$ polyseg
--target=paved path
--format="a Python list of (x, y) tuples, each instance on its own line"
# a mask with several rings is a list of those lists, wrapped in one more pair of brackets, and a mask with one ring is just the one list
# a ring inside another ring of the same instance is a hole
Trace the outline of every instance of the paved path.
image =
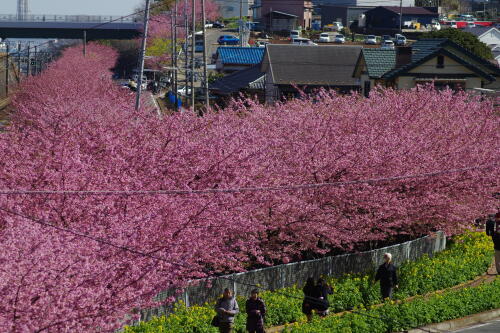
[(460, 329), (452, 332), (469, 333), (499, 333), (500, 331), (500, 319), (498, 319), (487, 323), (479, 324), (468, 328)]

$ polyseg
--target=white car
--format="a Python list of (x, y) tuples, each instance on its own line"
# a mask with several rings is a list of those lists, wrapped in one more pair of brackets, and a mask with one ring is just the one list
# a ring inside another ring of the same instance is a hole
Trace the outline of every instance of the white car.
[(376, 45), (377, 43), (376, 36), (372, 35), (369, 35), (365, 37), (365, 39), (364, 43), (368, 45)]
[(334, 42), (337, 43), (345, 43), (345, 39), (344, 35), (340, 34), (337, 34), (335, 37)]
[(319, 42), (322, 43), (326, 43), (331, 42), (331, 34), (327, 33), (321, 33), (319, 36)]
[(393, 41), (391, 40), (385, 40), (381, 45), (381, 49), (395, 49), (395, 46)]
[[(177, 91), (180, 96), (187, 96), (191, 94), (191, 89), (189, 88), (185, 88), (187, 87), (183, 86), (179, 88), (178, 89)], [(187, 95), (186, 93), (187, 90)]]
[(407, 40), (405, 36), (398, 34), (395, 39), (395, 44), (398, 46), (405, 46), (407, 44)]
[(317, 45), (317, 44), (313, 42), (309, 39), (305, 38), (294, 38), (296, 39), (292, 39), (292, 44), (295, 45), (302, 45), (313, 46)]

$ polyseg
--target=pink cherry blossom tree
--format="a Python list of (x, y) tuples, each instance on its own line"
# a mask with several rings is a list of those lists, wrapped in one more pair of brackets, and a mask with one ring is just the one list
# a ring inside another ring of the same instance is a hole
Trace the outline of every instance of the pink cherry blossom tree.
[[(226, 109), (207, 113), (203, 118), (187, 112), (160, 119), (150, 110), (133, 111), (134, 96), (116, 86), (109, 77), (117, 54), (107, 47), (90, 44), (85, 59), (78, 48), (69, 49), (40, 76), (27, 79), (13, 99), (16, 111), (0, 140), (0, 190), (14, 190), (0, 194), (0, 327), (7, 332), (112, 331), (138, 315), (136, 309), (153, 306), (155, 294), (170, 287), (182, 287), (190, 280), (225, 272), (243, 270), (253, 264), (266, 264), (301, 259), (304, 253), (324, 254), (336, 250), (353, 250), (361, 242), (387, 240), (399, 234), (416, 236), (440, 229), (452, 234), (467, 228), (471, 219), (491, 211), (495, 203), (492, 193), (500, 190), (500, 122), (493, 102), (458, 93), (421, 88), (406, 91), (378, 90), (368, 100), (357, 95), (341, 96), (325, 91), (272, 106), (261, 105), (251, 100), (236, 101)], [(28, 193), (24, 190), (77, 191), (130, 191), (113, 194), (52, 192)], [(137, 193), (132, 191), (174, 190), (192, 191), (188, 194)], [(383, 181), (351, 183), (359, 180), (387, 178)], [(429, 173), (468, 168), (460, 172)], [(404, 174), (416, 177), (393, 178)], [(310, 186), (290, 187), (299, 184), (314, 184)], [(214, 190), (247, 189), (219, 192)]]

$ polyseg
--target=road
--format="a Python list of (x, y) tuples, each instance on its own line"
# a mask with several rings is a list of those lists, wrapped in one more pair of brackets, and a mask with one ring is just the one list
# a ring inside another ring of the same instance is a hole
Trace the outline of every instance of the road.
[(482, 324), (479, 324), (471, 327), (458, 330), (452, 332), (459, 333), (457, 332), (464, 333), (496, 333), (500, 332), (500, 319), (494, 321)]
[[(207, 42), (207, 60), (208, 64), (212, 64), (212, 54), (214, 54), (219, 46), (217, 43), (217, 39), (222, 35), (237, 35), (237, 33), (227, 31), (223, 29), (206, 29), (207, 37), (206, 44)], [(181, 51), (178, 64), (178, 68), (180, 68), (178, 77), (179, 83), (179, 87), (185, 86), (185, 80), (186, 78), (184, 74), (185, 60), (185, 54)], [(203, 60), (203, 52), (195, 52), (195, 58), (198, 64), (202, 64)], [(201, 78), (202, 74), (202, 67), (196, 68), (197, 77)], [(201, 80), (195, 78), (195, 87), (201, 87)], [(190, 63), (191, 54), (190, 53), (191, 49), (189, 46), (188, 55), (188, 63)]]

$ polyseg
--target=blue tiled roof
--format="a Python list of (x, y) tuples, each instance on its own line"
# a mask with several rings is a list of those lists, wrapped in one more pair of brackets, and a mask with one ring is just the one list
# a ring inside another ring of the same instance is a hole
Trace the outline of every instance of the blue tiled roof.
[(219, 47), (217, 50), (218, 57), (223, 64), (247, 64), (251, 65), (255, 64), (259, 64), (262, 60), (264, 54), (265, 48), (251, 47)]

